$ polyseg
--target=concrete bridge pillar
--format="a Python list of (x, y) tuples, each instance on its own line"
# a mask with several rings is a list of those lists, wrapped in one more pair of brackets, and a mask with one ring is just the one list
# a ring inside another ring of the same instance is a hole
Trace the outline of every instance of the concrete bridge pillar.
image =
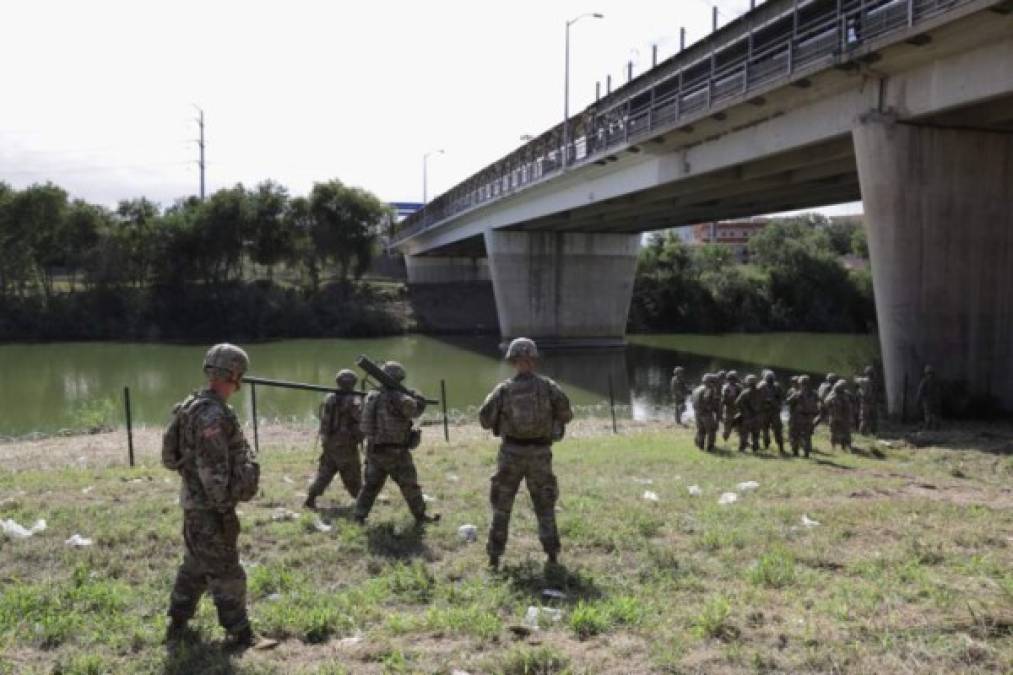
[(905, 397), (910, 411), (923, 366), (932, 363), (942, 381), (964, 383), (970, 396), (992, 396), (1005, 410), (1013, 410), (1013, 134), (905, 125), (882, 120), (861, 122), (853, 131), (868, 236), (889, 410), (899, 414)]
[(576, 346), (606, 347), (623, 345), (640, 243), (640, 234), (608, 234), (488, 231), (484, 236), (495, 295), (501, 335), (505, 338), (524, 336)]
[(489, 282), (489, 277), (487, 261), (483, 258), (437, 256), (415, 256), (407, 255), (405, 259), (407, 276), (409, 284), (434, 284), (483, 281)]

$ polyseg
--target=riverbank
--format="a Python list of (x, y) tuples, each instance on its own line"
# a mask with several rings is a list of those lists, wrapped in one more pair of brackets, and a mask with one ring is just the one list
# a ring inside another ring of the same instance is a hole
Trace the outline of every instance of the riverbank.
[[(695, 450), (689, 431), (658, 425), (623, 425), (623, 435), (612, 436), (609, 422), (594, 420), (575, 424), (554, 453), (561, 494), (557, 516), (564, 547), (560, 568), (545, 572), (528, 499), (519, 494), (502, 572), (488, 572), (482, 542), (489, 520), (487, 493), (496, 442), (472, 424), (453, 428), (450, 445), (428, 430), (416, 456), (421, 485), (443, 522), (417, 533), (396, 489), (387, 487), (365, 528), (349, 520), (348, 499), (335, 484), (323, 497), (319, 519), (300, 506), (316, 460), (309, 426), (268, 425), (262, 432), (262, 494), (242, 507), (241, 555), (248, 573), (250, 615), (258, 631), (282, 642), (275, 651), (226, 654), (211, 602), (205, 599), (195, 622), (200, 642), (169, 657), (161, 644), (166, 597), (180, 553), (177, 478), (157, 465), (157, 430), (142, 430), (138, 438), (139, 468), (123, 469), (124, 445), (120, 433), (2, 446), (7, 461), (0, 472), (0, 516), (28, 525), (43, 517), (49, 527), (27, 540), (0, 540), (0, 673), (398, 673), (463, 671), (472, 673), (859, 672), (1003, 672), (1013, 663), (1010, 604), (1013, 587), (1013, 467), (1008, 430), (980, 426), (957, 447), (955, 435), (918, 449), (896, 439), (882, 444), (858, 437), (856, 454), (830, 453), (822, 432), (812, 461)], [(465, 523), (477, 526), (480, 541), (468, 544), (457, 533)], [(532, 628), (523, 626), (530, 607), (546, 607)], [(94, 541), (78, 549), (63, 543), (75, 533)], [(736, 495), (734, 503), (718, 504), (723, 492)]]

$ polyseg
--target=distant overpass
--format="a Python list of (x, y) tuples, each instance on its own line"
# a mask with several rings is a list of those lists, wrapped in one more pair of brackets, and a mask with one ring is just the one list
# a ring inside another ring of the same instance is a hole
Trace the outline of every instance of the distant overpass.
[(991, 393), (1013, 408), (1013, 162), (1013, 0), (770, 0), (586, 108), (571, 119), (566, 148), (561, 124), (444, 193), (406, 221), (393, 243), (406, 254), (410, 281), (419, 283), (491, 278), (504, 337), (522, 334), (598, 344), (622, 342), (641, 231), (864, 199), (883, 352), (892, 407), (899, 405), (903, 378), (914, 379), (924, 361), (976, 383), (988, 373)]

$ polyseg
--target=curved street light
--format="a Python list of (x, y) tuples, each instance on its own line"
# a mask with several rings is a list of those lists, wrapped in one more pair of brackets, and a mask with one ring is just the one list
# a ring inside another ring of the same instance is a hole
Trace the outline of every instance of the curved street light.
[(597, 12), (582, 14), (570, 20), (566, 21), (565, 42), (565, 63), (564, 86), (564, 110), (563, 133), (563, 146), (562, 167), (564, 168), (568, 165), (569, 153), (569, 82), (570, 60), (570, 27), (582, 19), (587, 18), (603, 19), (604, 15)]

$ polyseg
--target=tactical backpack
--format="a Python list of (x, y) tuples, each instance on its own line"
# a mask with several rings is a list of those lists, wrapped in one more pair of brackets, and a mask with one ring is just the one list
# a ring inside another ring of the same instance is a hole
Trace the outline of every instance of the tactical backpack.
[(197, 398), (196, 392), (173, 406), (170, 421), (163, 434), (161, 459), (164, 467), (173, 471), (179, 471), (189, 458), (185, 451), (186, 444), (183, 438), (183, 431), (190, 407)]
[(523, 439), (551, 438), (554, 432), (552, 415), (547, 384), (537, 377), (518, 380), (509, 380), (501, 390), (502, 408), (506, 410), (508, 423), (504, 432), (508, 435)]

